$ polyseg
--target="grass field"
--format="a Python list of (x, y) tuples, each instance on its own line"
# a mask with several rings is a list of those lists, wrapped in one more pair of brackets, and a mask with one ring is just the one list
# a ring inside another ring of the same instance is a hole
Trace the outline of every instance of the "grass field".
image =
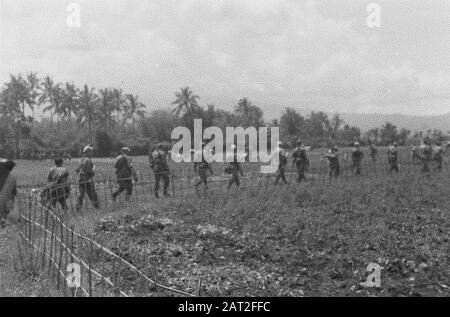
[[(348, 163), (342, 164), (347, 168), (338, 181), (329, 182), (326, 176), (326, 167), (318, 160), (321, 150), (310, 153), (313, 162), (311, 179), (299, 185), (291, 178), (291, 185), (272, 186), (272, 179), (257, 183), (252, 179), (244, 180), (241, 188), (226, 190), (218, 183), (211, 185), (208, 192), (198, 195), (185, 183), (181, 194), (166, 200), (156, 200), (150, 195), (151, 185), (138, 186), (137, 193), (130, 203), (123, 201), (115, 203), (108, 201), (109, 191), (100, 192), (103, 201), (101, 210), (93, 210), (88, 203), (82, 214), (68, 213), (67, 218), (77, 231), (93, 238), (163, 283), (192, 293), (200, 276), (203, 281), (201, 295), (212, 296), (440, 296), (450, 296), (450, 218), (448, 196), (450, 181), (448, 167), (441, 173), (432, 173), (431, 177), (419, 174), (420, 166), (407, 163), (407, 149), (403, 149), (401, 175), (390, 176), (386, 173), (385, 154), (381, 152), (377, 164), (366, 162), (363, 177), (352, 177)], [(45, 176), (52, 163), (19, 161), (16, 171), (20, 183), (36, 185)], [(378, 263), (381, 267), (381, 288), (369, 288), (362, 286), (369, 274), (366, 269), (369, 263)], [(155, 288), (138, 293), (138, 282), (123, 272), (123, 289), (137, 295), (159, 295)], [(112, 159), (95, 159), (98, 176), (113, 177)], [(151, 179), (146, 157), (133, 158), (136, 167), (146, 179)], [(192, 165), (174, 166), (174, 175), (192, 175)], [(258, 170), (256, 164), (244, 164), (244, 171), (250, 174)], [(215, 174), (220, 174), (221, 165), (214, 165)], [(72, 172), (76, 166), (73, 161), (68, 167)], [(165, 225), (159, 227), (153, 224), (163, 221)]]

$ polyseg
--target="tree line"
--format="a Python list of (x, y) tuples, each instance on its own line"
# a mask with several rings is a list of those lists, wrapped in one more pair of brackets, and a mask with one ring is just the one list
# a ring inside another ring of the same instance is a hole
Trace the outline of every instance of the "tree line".
[[(375, 128), (362, 135), (360, 128), (347, 125), (338, 113), (330, 117), (324, 112), (311, 112), (306, 118), (292, 108), (285, 108), (280, 118), (269, 122), (265, 121), (263, 110), (246, 98), (241, 98), (230, 112), (212, 104), (207, 104), (205, 108), (199, 105), (199, 97), (188, 87), (181, 88), (175, 92), (175, 99), (168, 107), (148, 112), (145, 104), (140, 101), (139, 96), (128, 93), (124, 93), (122, 89), (113, 87), (98, 89), (85, 85), (78, 87), (72, 82), (55, 82), (51, 76), (40, 78), (35, 72), (24, 75), (13, 75), (0, 87), (0, 156), (17, 157), (28, 157), (37, 152), (65, 151), (77, 156), (81, 148), (88, 143), (96, 146), (99, 155), (112, 155), (123, 145), (128, 145), (138, 154), (148, 153), (148, 146), (161, 142), (171, 142), (171, 131), (178, 126), (184, 126), (192, 130), (194, 119), (202, 119), (204, 128), (216, 126), (222, 129), (229, 127), (280, 127), (280, 138), (290, 146), (299, 138), (316, 147), (332, 144), (346, 145), (355, 141), (385, 144), (395, 141), (405, 143), (412, 136), (410, 131), (403, 129), (398, 131), (394, 124), (388, 123), (379, 128)], [(38, 120), (35, 114), (38, 111), (46, 115)], [(439, 131), (433, 131), (437, 136), (446, 137)]]

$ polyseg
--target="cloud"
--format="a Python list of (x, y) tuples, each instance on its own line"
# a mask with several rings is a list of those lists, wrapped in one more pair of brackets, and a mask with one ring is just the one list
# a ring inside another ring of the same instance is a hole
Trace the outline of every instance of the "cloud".
[[(78, 1), (82, 9), (82, 26), (79, 30), (66, 27), (67, 5), (72, 1), (50, 0), (3, 0), (0, 15), (0, 79), (6, 81), (10, 73), (37, 71), (42, 74), (53, 74), (56, 80), (88, 84), (97, 87), (120, 86), (139, 96), (152, 107), (167, 106), (173, 98), (173, 92), (181, 86), (190, 86), (206, 101), (230, 108), (237, 97), (247, 96), (261, 105), (282, 104), (289, 106), (320, 107), (329, 110), (346, 111), (350, 109), (389, 112), (394, 108), (409, 112), (423, 111), (425, 102), (436, 103), (436, 109), (443, 109), (443, 100), (448, 97), (450, 73), (445, 69), (432, 68), (433, 60), (438, 59), (450, 65), (449, 57), (439, 55), (422, 60), (416, 59), (407, 48), (393, 42), (389, 31), (373, 31), (358, 23), (366, 16), (365, 5), (361, 9), (361, 17), (336, 16), (330, 13), (334, 10), (353, 12), (345, 1), (332, 3), (324, 9), (313, 1), (277, 0), (193, 0), (149, 1), (115, 0)], [(408, 37), (404, 43), (414, 43), (414, 34), (400, 33)], [(436, 37), (436, 45), (444, 39)], [(403, 28), (399, 26), (397, 32), (402, 32)]]

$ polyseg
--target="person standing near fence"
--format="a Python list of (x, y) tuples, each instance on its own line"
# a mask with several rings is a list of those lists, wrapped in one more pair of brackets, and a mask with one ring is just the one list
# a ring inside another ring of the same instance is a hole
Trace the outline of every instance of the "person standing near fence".
[(430, 173), (430, 165), (433, 158), (433, 150), (429, 139), (425, 139), (421, 148), (421, 149), (422, 168), (421, 173), (429, 175)]
[(150, 155), (150, 166), (154, 173), (155, 180), (154, 193), (156, 198), (159, 198), (159, 193), (160, 183), (163, 179), (163, 193), (164, 197), (171, 197), (168, 193), (168, 189), (170, 184), (170, 178), (169, 180), (170, 171), (168, 163), (168, 153), (166, 152), (163, 144), (159, 143), (156, 150), (153, 151)]
[(389, 146), (387, 154), (387, 158), (389, 166), (389, 174), (393, 174), (392, 173), (394, 170), (397, 174), (399, 173), (398, 156), (398, 150), (397, 146), (398, 146), (396, 142), (393, 143), (393, 144)]
[(44, 195), (44, 200), (49, 203), (52, 208), (55, 208), (58, 202), (64, 211), (68, 211), (68, 207), (66, 201), (70, 194), (69, 173), (68, 169), (62, 166), (64, 161), (62, 158), (56, 158), (55, 161), (55, 166), (50, 169), (47, 179), (48, 183), (49, 183), (42, 194)]
[(194, 156), (194, 172), (198, 175), (198, 180), (195, 184), (195, 186), (198, 190), (198, 187), (203, 183), (206, 191), (208, 188), (208, 183), (207, 179), (209, 170), (210, 175), (213, 175), (213, 171), (210, 165), (207, 161), (203, 152), (203, 148), (205, 145), (205, 143), (202, 143), (202, 149), (199, 153), (195, 153)]
[(296, 147), (292, 155), (293, 159), (293, 165), (295, 165), (297, 170), (298, 176), (297, 180), (299, 184), (300, 183), (304, 180), (306, 180), (306, 171), (308, 167), (309, 163), (309, 160), (306, 153), (306, 150), (301, 140), (297, 140), (296, 145)]
[(352, 158), (353, 169), (354, 175), (360, 176), (362, 175), (361, 166), (362, 168), (362, 163), (364, 156), (364, 155), (363, 151), (361, 151), (359, 142), (355, 142), (354, 147), (355, 145), (355, 147), (352, 152), (351, 158)]
[(233, 151), (233, 161), (229, 163), (225, 170), (227, 173), (231, 175), (231, 178), (228, 184), (228, 188), (229, 190), (234, 183), (238, 187), (240, 187), (240, 183), (239, 174), (242, 176), (244, 175), (239, 161), (239, 157), (237, 152), (236, 145), (232, 144), (231, 148)]
[(412, 145), (411, 150), (411, 159), (413, 162), (420, 161), (420, 146), (414, 145)]
[(333, 148), (329, 150), (327, 154), (324, 156), (328, 159), (329, 165), (329, 174), (330, 182), (333, 177), (336, 178), (340, 176), (340, 168), (339, 155), (338, 148), (339, 147), (335, 146)]
[(442, 142), (438, 141), (436, 144), (435, 153), (433, 158), (435, 162), (435, 166), (434, 171), (442, 172), (443, 163), (445, 152), (443, 147), (442, 146)]
[(121, 149), (121, 153), (116, 159), (115, 167), (117, 179), (119, 187), (117, 191), (113, 193), (112, 198), (114, 202), (118, 196), (124, 191), (126, 191), (125, 198), (128, 202), (133, 192), (133, 179), (136, 183), (138, 180), (136, 172), (132, 164), (131, 158), (128, 157), (131, 151), (129, 147), (124, 147)]
[(287, 153), (281, 148), (283, 144), (281, 143), (283, 142), (279, 142), (278, 145), (277, 152), (274, 154), (279, 155), (279, 164), (277, 172), (277, 176), (274, 184), (277, 185), (281, 178), (282, 181), (283, 179), (284, 184), (289, 184), (287, 180), (286, 179), (285, 172), (288, 160), (287, 155)]
[(372, 142), (369, 147), (370, 155), (371, 158), (373, 163), (375, 163), (377, 160), (378, 149), (377, 148), (375, 144), (375, 143)]
[(93, 147), (87, 145), (83, 150), (83, 155), (80, 166), (75, 170), (79, 176), (79, 195), (77, 205), (77, 212), (81, 211), (82, 206), (85, 194), (87, 194), (93, 205), (96, 210), (100, 208), (97, 192), (96, 192), (94, 180), (93, 181), (95, 167), (92, 161), (92, 157)]
[(0, 158), (0, 228), (4, 228), (6, 225), (6, 219), (10, 211), (12, 210), (15, 198), (17, 194), (16, 179), (11, 173), (15, 166), (14, 162), (6, 159)]

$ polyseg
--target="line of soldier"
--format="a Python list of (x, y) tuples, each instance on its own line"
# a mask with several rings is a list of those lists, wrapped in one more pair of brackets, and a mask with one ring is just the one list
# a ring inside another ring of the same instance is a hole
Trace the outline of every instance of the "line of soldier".
[[(434, 171), (442, 171), (444, 156), (445, 158), (445, 151), (440, 141), (437, 141), (434, 149), (429, 140), (425, 140), (417, 153), (419, 159), (422, 164), (422, 168), (421, 172), (428, 175), (431, 171), (430, 167), (433, 161), (435, 162), (435, 166)], [(340, 174), (340, 166), (338, 152), (338, 147), (334, 146), (322, 157), (328, 159), (329, 165), (329, 178), (338, 177)], [(387, 162), (389, 167), (388, 171), (390, 175), (394, 172), (398, 174), (400, 172), (399, 167), (399, 159), (398, 144), (395, 142), (389, 145), (387, 153)], [(352, 167), (354, 175), (358, 176), (362, 176), (362, 164), (364, 157), (364, 152), (361, 150), (359, 142), (355, 142), (351, 155)], [(369, 154), (374, 164), (377, 160), (378, 150), (372, 142), (369, 147)], [(348, 160), (348, 154), (346, 152), (343, 159)]]
[[(58, 202), (63, 210), (67, 210), (66, 201), (70, 193), (70, 186), (68, 182), (69, 173), (67, 169), (63, 167), (63, 158), (55, 159), (55, 166), (50, 171), (48, 177), (48, 185), (40, 195), (54, 208)], [(94, 182), (95, 167), (92, 161), (93, 146), (86, 146), (83, 150), (83, 156), (80, 164), (77, 169), (79, 194), (77, 202), (77, 211), (81, 209), (85, 195), (87, 195), (95, 208), (100, 208), (100, 205)], [(154, 173), (155, 180), (154, 193), (155, 197), (159, 198), (160, 187), (162, 182), (164, 197), (170, 197), (168, 190), (170, 183), (169, 152), (164, 144), (160, 143), (149, 155), (150, 166)], [(129, 200), (133, 192), (133, 180), (137, 182), (138, 178), (129, 155), (131, 151), (128, 147), (124, 147), (116, 159), (115, 166), (118, 185), (118, 190), (111, 195), (114, 202), (121, 193), (125, 191), (125, 199)], [(425, 140), (420, 152), (420, 158), (423, 165), (422, 172), (429, 174), (431, 162), (434, 160), (436, 164), (434, 170), (441, 171), (444, 157), (444, 150), (441, 143), (437, 142), (434, 150), (429, 140)], [(293, 160), (292, 165), (296, 167), (297, 173), (297, 183), (307, 180), (306, 174), (310, 164), (306, 148), (299, 139), (292, 154)], [(208, 174), (213, 175), (211, 166), (202, 154), (201, 160), (194, 159), (194, 170), (197, 176), (194, 180), (194, 185), (196, 189), (203, 184), (206, 190), (208, 186)], [(231, 176), (228, 185), (228, 189), (234, 185), (240, 187), (240, 176), (244, 175), (241, 164), (238, 159), (238, 154), (236, 146), (232, 145), (234, 159), (225, 167), (225, 172)], [(328, 175), (330, 179), (340, 177), (341, 171), (338, 146), (333, 146), (320, 159), (328, 161), (329, 170)], [(286, 170), (288, 162), (288, 154), (283, 148), (283, 143), (279, 142), (275, 152), (279, 157), (279, 164), (274, 184), (277, 185), (281, 181), (287, 185)], [(351, 153), (351, 158), (353, 173), (357, 176), (362, 176), (362, 163), (365, 155), (357, 141)], [(387, 153), (387, 161), (389, 168), (388, 173), (399, 173), (399, 156), (397, 143), (392, 143), (389, 147)], [(372, 143), (369, 147), (369, 154), (373, 162), (377, 162), (378, 150)], [(348, 154), (344, 153), (344, 159), (348, 160)], [(191, 152), (194, 157), (200, 153)], [(202, 149), (206, 144), (202, 143)]]

